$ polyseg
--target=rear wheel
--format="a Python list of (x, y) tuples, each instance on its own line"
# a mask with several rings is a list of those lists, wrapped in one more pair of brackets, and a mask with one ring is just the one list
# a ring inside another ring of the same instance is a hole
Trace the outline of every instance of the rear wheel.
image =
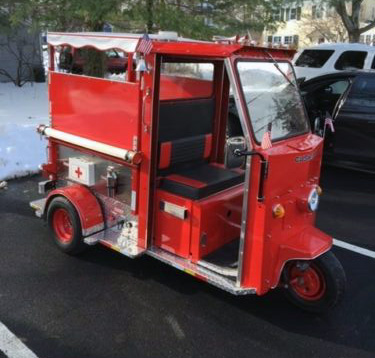
[(51, 202), (48, 208), (47, 215), (47, 222), (55, 244), (64, 252), (72, 255), (77, 254), (83, 251), (87, 248), (83, 241), (80, 218), (74, 206), (66, 199), (62, 197), (56, 197)]
[(313, 312), (325, 312), (337, 305), (340, 301), (345, 291), (346, 281), (345, 273), (341, 264), (334, 254), (330, 251), (311, 261), (290, 261), (285, 267), (283, 273), (283, 282), (285, 286), (285, 293), (287, 298), (293, 303), (303, 309)]

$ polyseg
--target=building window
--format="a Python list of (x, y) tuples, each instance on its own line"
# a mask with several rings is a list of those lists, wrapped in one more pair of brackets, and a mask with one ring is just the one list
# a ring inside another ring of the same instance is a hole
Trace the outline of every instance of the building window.
[(285, 21), (289, 21), (290, 19), (290, 8), (286, 8), (285, 11)]
[(267, 37), (267, 41), (268, 43), (272, 43), (273, 37), (272, 35)]
[(321, 19), (323, 16), (323, 10), (322, 6), (313, 5), (312, 8), (312, 18), (315, 19)]
[(301, 7), (297, 7), (297, 20), (301, 20), (302, 8)]
[(273, 20), (276, 21), (280, 21), (280, 16), (281, 12), (280, 9), (276, 9), (278, 10), (274, 10), (273, 13)]
[(284, 43), (285, 45), (289, 45), (293, 43), (293, 36), (285, 36), (284, 39)]
[(281, 36), (274, 36), (273, 39), (273, 43), (277, 44), (281, 44), (282, 38)]
[(365, 36), (364, 35), (360, 35), (359, 43), (360, 41), (360, 43), (364, 43), (365, 41)]
[(283, 7), (281, 10), (281, 16), (280, 17), (281, 21), (285, 21), (285, 10)]
[(281, 20), (284, 21), (295, 20), (299, 20), (301, 19), (302, 9), (301, 7), (298, 7), (294, 8), (286, 8), (281, 10)]
[(371, 40), (372, 36), (370, 35), (366, 35), (366, 44), (369, 45), (371, 44)]
[(298, 35), (294, 35), (293, 38), (293, 43), (297, 48), (299, 44), (299, 36)]
[(290, 20), (295, 20), (297, 17), (297, 12), (296, 8), (292, 8), (290, 12)]

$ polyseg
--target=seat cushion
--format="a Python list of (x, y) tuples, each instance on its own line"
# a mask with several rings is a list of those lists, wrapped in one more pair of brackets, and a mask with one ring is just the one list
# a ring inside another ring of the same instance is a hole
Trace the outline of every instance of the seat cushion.
[(241, 183), (244, 181), (244, 171), (240, 170), (232, 170), (211, 164), (204, 163), (187, 169), (183, 169), (168, 175), (161, 179), (160, 188), (169, 192), (188, 198), (195, 200), (203, 198)]

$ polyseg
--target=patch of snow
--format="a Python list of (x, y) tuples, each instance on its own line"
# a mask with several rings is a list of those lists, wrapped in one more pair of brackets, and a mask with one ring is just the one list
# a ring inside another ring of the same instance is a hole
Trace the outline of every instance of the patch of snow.
[(112, 74), (108, 72), (107, 74), (106, 72), (105, 78), (110, 80), (115, 81), (125, 82), (126, 80), (127, 72), (119, 74)]
[(46, 162), (46, 141), (39, 136), (36, 132), (36, 128), (38, 124), (48, 124), (49, 120), (47, 87), (47, 83), (41, 83), (27, 84), (20, 88), (10, 83), (0, 83), (0, 180), (8, 179), (25, 175), (37, 172), (39, 165)]

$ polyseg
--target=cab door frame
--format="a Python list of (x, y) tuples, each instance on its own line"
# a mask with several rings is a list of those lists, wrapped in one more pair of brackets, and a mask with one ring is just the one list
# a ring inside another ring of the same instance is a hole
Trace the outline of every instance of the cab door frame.
[[(239, 288), (241, 286), (243, 274), (244, 258), (245, 242), (248, 225), (247, 219), (248, 215), (250, 182), (251, 174), (251, 168), (252, 156), (246, 156), (245, 171), (244, 193), (243, 200), (241, 222), (241, 228), (239, 248), (238, 259), (238, 270), (236, 284)], [(235, 73), (234, 64), (234, 58), (225, 58), (225, 68), (229, 79), (230, 85), (233, 91), (234, 98), (238, 113), (243, 134), (244, 134), (247, 150), (249, 151), (253, 150), (253, 146), (250, 133), (251, 133), (250, 124), (245, 113), (243, 100), (240, 91), (238, 79)]]

